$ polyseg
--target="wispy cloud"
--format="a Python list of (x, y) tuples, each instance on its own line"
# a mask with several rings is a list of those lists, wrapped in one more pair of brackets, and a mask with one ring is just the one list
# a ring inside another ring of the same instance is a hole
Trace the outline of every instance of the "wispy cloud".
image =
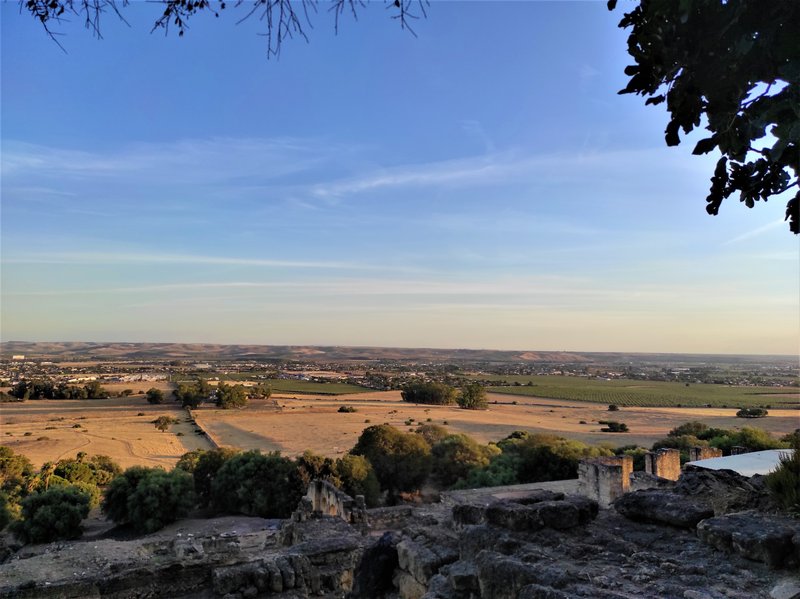
[(9, 264), (148, 264), (164, 264), (219, 265), (311, 269), (348, 270), (375, 270), (386, 271), (419, 272), (420, 269), (410, 267), (341, 261), (289, 260), (262, 258), (251, 258), (199, 255), (132, 253), (78, 252), (65, 252), (63, 253), (32, 253), (9, 257), (3, 256), (2, 263)]
[(785, 226), (785, 222), (782, 218), (753, 229), (735, 237), (723, 243), (725, 245), (735, 244), (761, 235), (779, 227)]

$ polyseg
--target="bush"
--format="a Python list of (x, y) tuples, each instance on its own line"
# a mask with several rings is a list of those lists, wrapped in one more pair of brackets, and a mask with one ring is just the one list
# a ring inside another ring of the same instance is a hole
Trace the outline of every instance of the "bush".
[(346, 406), (344, 405), (339, 407), (337, 411), (340, 413), (354, 413), (358, 411), (355, 407), (351, 406)]
[(149, 389), (146, 393), (146, 398), (149, 404), (160, 404), (164, 403), (165, 399), (164, 393), (159, 389), (154, 387)]
[(793, 449), (781, 457), (780, 464), (776, 470), (767, 475), (766, 480), (767, 487), (774, 498), (784, 509), (800, 517), (800, 443), (794, 442)]
[(736, 416), (742, 418), (760, 418), (768, 416), (768, 410), (761, 408), (743, 408), (737, 411)]
[(178, 467), (187, 471), (191, 468), (196, 496), (200, 505), (205, 507), (211, 504), (212, 488), (212, 483), (217, 473), (227, 461), (239, 453), (237, 449), (221, 447), (206, 451), (200, 450), (183, 455), (187, 460), (182, 457)]
[(418, 490), (426, 480), (431, 468), (430, 447), (422, 436), (412, 433), (404, 433), (389, 425), (376, 425), (364, 429), (351, 453), (364, 456), (370, 462), (381, 485), (392, 496), (399, 492), (412, 492)]
[(608, 411), (613, 411), (611, 412), (618, 411), (619, 411), (619, 407), (618, 406), (614, 404), (610, 404), (608, 407)]
[(600, 425), (601, 424), (607, 425), (600, 430), (603, 432), (611, 432), (615, 433), (628, 432), (629, 429), (625, 423), (614, 421), (599, 421)]
[(461, 409), (471, 409), (475, 410), (480, 409), (486, 409), (488, 404), (487, 400), (486, 391), (484, 387), (478, 383), (472, 383), (463, 388), (456, 401)]
[(178, 423), (178, 420), (169, 416), (160, 416), (152, 421), (155, 427), (162, 432), (166, 432), (171, 425)]
[(378, 504), (380, 497), (380, 485), (370, 462), (362, 456), (348, 454), (337, 460), (335, 464), (335, 472), (340, 484), (340, 488), (354, 499), (357, 495), (364, 495), (366, 507), (374, 507)]
[(482, 446), (465, 434), (453, 434), (446, 437), (432, 446), (432, 474), (441, 486), (445, 488), (451, 487), (461, 480), (466, 479), (470, 471), (476, 468), (482, 468), (487, 466), (494, 454), (499, 454), (500, 450), (493, 446), (493, 450), (486, 446)]
[(148, 533), (153, 532), (178, 519), (186, 516), (194, 506), (195, 500), (191, 477), (180, 469), (167, 472), (160, 468), (149, 468), (134, 466), (113, 480), (105, 492), (101, 507), (104, 514), (117, 524), (130, 524), (137, 532)]
[(43, 492), (35, 492), (22, 500), (21, 512), (22, 518), (12, 523), (10, 529), (22, 543), (43, 543), (59, 540), (75, 539), (80, 537), (83, 531), (81, 522), (89, 514), (90, 496), (73, 486), (56, 486)]
[(407, 384), (401, 392), (402, 399), (407, 402), (437, 405), (449, 405), (454, 403), (456, 399), (456, 390), (453, 388), (443, 383), (419, 381), (414, 381)]
[(264, 454), (257, 451), (248, 451), (236, 455), (227, 460), (218, 471), (211, 484), (211, 505), (218, 511), (225, 513), (237, 513), (268, 518), (288, 518), (296, 507), (305, 490), (298, 474), (296, 464), (288, 458), (282, 457), (279, 452)]

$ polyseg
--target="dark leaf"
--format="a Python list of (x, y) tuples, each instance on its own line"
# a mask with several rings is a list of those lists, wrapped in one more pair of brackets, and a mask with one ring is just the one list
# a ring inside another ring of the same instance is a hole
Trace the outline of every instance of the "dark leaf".
[(717, 145), (714, 137), (702, 139), (696, 145), (692, 153), (695, 155), (705, 154), (713, 150)]

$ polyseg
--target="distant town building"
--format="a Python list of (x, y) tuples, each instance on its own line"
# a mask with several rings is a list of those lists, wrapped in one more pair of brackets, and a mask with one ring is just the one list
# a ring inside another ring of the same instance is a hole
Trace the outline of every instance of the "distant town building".
[(23, 360), (25, 359), (25, 355), (12, 355), (12, 360)]

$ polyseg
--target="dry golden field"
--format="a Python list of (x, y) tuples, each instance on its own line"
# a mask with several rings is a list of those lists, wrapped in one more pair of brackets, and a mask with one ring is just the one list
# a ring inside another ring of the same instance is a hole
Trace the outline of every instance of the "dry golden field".
[[(594, 444), (607, 443), (614, 445), (638, 444), (649, 446), (672, 428), (690, 420), (699, 420), (711, 426), (729, 428), (756, 426), (777, 434), (789, 433), (800, 426), (800, 413), (796, 410), (771, 410), (768, 417), (756, 420), (735, 418), (735, 409), (707, 408), (622, 408), (617, 412), (608, 412), (605, 405), (489, 393), (490, 409), (483, 411), (470, 411), (457, 408), (416, 405), (402, 402), (399, 390), (330, 397), (307, 395), (275, 394), (281, 409), (276, 411), (270, 402), (254, 401), (243, 410), (220, 410), (208, 405), (194, 411), (196, 420), (218, 444), (246, 449), (277, 450), (294, 457), (307, 449), (328, 456), (339, 455), (352, 448), (364, 427), (388, 422), (404, 431), (426, 422), (445, 424), (450, 431), (466, 433), (481, 442), (497, 441), (517, 429), (552, 433)], [(43, 400), (0, 405), (0, 442), (29, 457), (36, 467), (46, 461), (73, 456), (79, 451), (110, 455), (124, 467), (136, 464), (171, 467), (184, 452), (199, 448), (210, 448), (211, 444), (204, 436), (196, 434), (186, 412), (171, 402), (155, 406), (149, 405), (141, 394), (130, 397), (101, 400)], [(630, 433), (601, 433), (599, 419), (626, 422)], [(164, 433), (157, 431), (151, 421), (161, 415), (171, 415), (181, 422)], [(142, 389), (157, 386), (167, 390), (168, 383), (120, 384), (124, 388)], [(356, 413), (340, 413), (336, 410), (343, 405), (356, 407)]]
[[(40, 400), (0, 405), (0, 444), (9, 446), (16, 452), (26, 455), (37, 468), (44, 462), (72, 456), (81, 451), (90, 455), (101, 454), (112, 456), (123, 468), (138, 465), (172, 467), (180, 455), (192, 449), (212, 447), (207, 438), (195, 433), (192, 425), (186, 421), (189, 416), (177, 404), (149, 405), (143, 395), (101, 400)], [(167, 432), (159, 432), (151, 422), (160, 415), (172, 416), (180, 421)]]

